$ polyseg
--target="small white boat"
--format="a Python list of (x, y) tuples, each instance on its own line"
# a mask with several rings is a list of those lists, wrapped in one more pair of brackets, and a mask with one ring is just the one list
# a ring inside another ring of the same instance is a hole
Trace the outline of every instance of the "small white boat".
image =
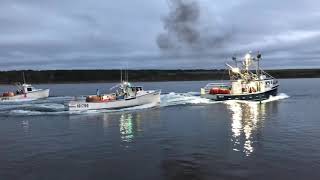
[(118, 109), (138, 106), (148, 104), (160, 104), (160, 98), (161, 90), (150, 90), (146, 91), (140, 86), (132, 86), (129, 82), (123, 81), (123, 82), (110, 89), (118, 89), (114, 93), (108, 94), (99, 94), (93, 95), (87, 96), (85, 100), (79, 101), (71, 101), (66, 104), (66, 109), (70, 111), (83, 111), (87, 110), (110, 109)]
[(16, 92), (5, 92), (1, 94), (0, 95), (0, 102), (21, 101), (26, 100), (34, 100), (43, 98), (47, 98), (49, 95), (49, 89), (37, 89), (32, 86), (32, 85), (23, 83), (25, 84), (17, 84), (17, 88)]

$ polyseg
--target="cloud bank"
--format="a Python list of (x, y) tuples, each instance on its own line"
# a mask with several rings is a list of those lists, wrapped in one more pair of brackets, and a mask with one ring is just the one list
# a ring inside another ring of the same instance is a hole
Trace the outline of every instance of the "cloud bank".
[(67, 1), (59, 0), (1, 0), (0, 13), (0, 70), (27, 69), (111, 69), (124, 67), (128, 63), (131, 68), (140, 69), (160, 68), (164, 69), (201, 68), (222, 68), (225, 61), (234, 54), (241, 55), (248, 51), (261, 51), (264, 58), (262, 64), (267, 68), (303, 68), (320, 67), (320, 43), (320, 2), (313, 0), (300, 1), (296, 0), (266, 1), (242, 0), (219, 1), (205, 0), (133, 0), (129, 1), (121, 0), (115, 1), (107, 0), (71, 0)]

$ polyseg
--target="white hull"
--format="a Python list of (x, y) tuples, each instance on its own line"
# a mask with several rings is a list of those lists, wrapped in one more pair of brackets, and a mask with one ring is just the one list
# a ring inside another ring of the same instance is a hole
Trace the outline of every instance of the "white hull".
[(135, 98), (131, 99), (123, 99), (107, 102), (94, 102), (76, 101), (72, 101), (68, 103), (66, 108), (70, 111), (83, 111), (87, 110), (108, 109), (118, 109), (143, 105), (146, 104), (152, 104), (150, 103), (159, 104), (160, 102), (160, 97), (161, 91), (148, 91), (148, 93), (140, 96), (136, 96)]
[(24, 94), (17, 95), (9, 97), (0, 97), (0, 102), (16, 101), (23, 100), (34, 100), (43, 98), (47, 98), (49, 95), (49, 89), (45, 89), (43, 90), (38, 90), (34, 91)]

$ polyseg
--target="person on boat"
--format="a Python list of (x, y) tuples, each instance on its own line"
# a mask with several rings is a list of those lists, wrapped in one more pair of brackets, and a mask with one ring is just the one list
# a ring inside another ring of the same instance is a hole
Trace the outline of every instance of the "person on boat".
[(96, 95), (99, 96), (100, 96), (100, 92), (99, 89), (96, 89)]
[(24, 94), (23, 90), (16, 90), (16, 93), (17, 95)]

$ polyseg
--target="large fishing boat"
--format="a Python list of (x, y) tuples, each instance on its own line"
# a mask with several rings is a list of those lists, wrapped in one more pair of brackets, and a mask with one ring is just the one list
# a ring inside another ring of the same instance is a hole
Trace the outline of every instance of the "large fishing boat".
[(119, 109), (138, 106), (148, 104), (154, 104), (156, 105), (160, 103), (160, 98), (161, 90), (150, 90), (146, 91), (140, 86), (135, 86), (131, 85), (128, 81), (122, 81), (121, 83), (111, 88), (111, 90), (116, 89), (115, 92), (108, 94), (99, 94), (98, 89), (96, 95), (87, 96), (85, 100), (75, 101), (70, 101), (66, 106), (68, 111), (81, 111), (87, 110), (110, 109)]
[(239, 62), (234, 56), (232, 59), (235, 63), (234, 67), (228, 64), (226, 64), (229, 68), (229, 72), (230, 82), (226, 83), (211, 83), (207, 84), (204, 88), (201, 88), (201, 97), (210, 99), (218, 101), (231, 100), (240, 100), (261, 101), (267, 99), (271, 96), (276, 96), (278, 90), (279, 84), (277, 80), (269, 74), (261, 69), (260, 66), (261, 55), (259, 52), (256, 57), (252, 57), (251, 53), (247, 53)]
[(16, 83), (17, 88), (15, 92), (10, 91), (8, 92), (3, 92), (0, 96), (0, 102), (20, 101), (29, 100), (34, 100), (43, 98), (47, 98), (49, 95), (49, 89), (38, 89), (33, 87), (32, 85), (24, 83), (22, 84), (18, 83), (17, 85)]

